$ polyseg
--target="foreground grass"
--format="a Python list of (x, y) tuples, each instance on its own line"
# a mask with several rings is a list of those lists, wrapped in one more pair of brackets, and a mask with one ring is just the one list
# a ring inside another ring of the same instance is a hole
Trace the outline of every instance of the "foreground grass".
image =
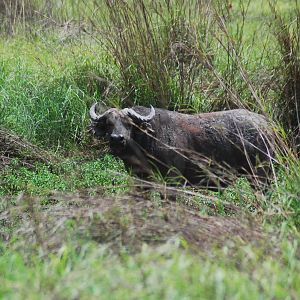
[[(71, 219), (67, 221), (62, 218), (63, 227), (71, 232), (63, 241), (59, 241), (59, 248), (45, 252), (41, 245), (42, 241), (33, 239), (29, 246), (19, 231), (18, 212), (13, 210), (14, 204), (10, 205), (11, 210), (1, 208), (2, 215), (0, 233), (4, 238), (9, 235), (9, 240), (0, 244), (0, 299), (51, 299), (55, 298), (78, 299), (141, 299), (257, 299), (297, 299), (300, 289), (299, 233), (293, 226), (292, 215), (287, 219), (268, 221), (267, 214), (260, 217), (264, 203), (258, 198), (254, 196), (246, 182), (242, 180), (235, 187), (231, 187), (221, 195), (215, 195), (221, 199), (217, 215), (227, 215), (222, 208), (223, 201), (239, 205), (241, 214), (250, 210), (254, 216), (244, 215), (257, 221), (256, 214), (265, 221), (264, 233), (270, 237), (265, 244), (245, 244), (241, 238), (230, 238), (217, 248), (212, 247), (205, 251), (201, 249), (190, 248), (189, 243), (180, 237), (170, 235), (170, 242), (157, 246), (144, 244), (139, 253), (129, 251), (126, 244), (121, 245), (117, 252), (110, 245), (109, 241), (114, 238), (114, 232), (105, 227), (97, 227), (96, 206), (90, 207), (88, 212), (95, 221), (94, 229), (90, 223), (91, 230), (106, 230), (95, 234), (99, 236), (109, 234), (107, 244), (93, 241), (88, 234), (82, 234), (81, 227), (84, 221), (79, 211), (75, 214), (78, 224)], [(85, 187), (111, 186), (110, 195), (118, 190), (113, 185), (117, 179), (112, 177), (111, 168), (121, 169), (119, 163), (108, 156), (97, 162), (82, 162), (78, 164), (79, 160), (65, 162), (54, 172), (43, 166), (38, 166), (35, 171), (23, 168), (8, 168), (5, 177), (7, 181), (1, 188), (7, 187), (6, 193), (21, 190), (32, 195), (45, 195), (54, 188), (62, 191), (79, 189)], [(106, 221), (127, 227), (129, 217), (113, 209), (98, 216), (100, 223)], [(51, 215), (56, 219), (56, 214), (51, 212), (51, 205), (54, 211), (60, 207), (49, 204), (41, 207), (43, 211), (49, 209), (48, 219), (40, 220), (40, 224), (29, 228), (37, 235), (39, 226), (48, 226), (42, 223), (51, 221)], [(6, 211), (16, 219), (15, 224), (6, 222)], [(68, 201), (62, 201), (67, 216), (71, 210)], [(195, 214), (206, 215), (205, 211), (195, 209)], [(284, 207), (276, 204), (276, 193), (273, 199), (278, 208)], [(120, 214), (120, 222), (113, 215)], [(30, 203), (28, 208), (23, 207), (22, 211), (30, 210)], [(268, 205), (265, 213), (273, 206)], [(36, 219), (34, 212), (30, 218)], [(95, 198), (101, 204), (101, 198)], [(144, 215), (145, 220), (150, 216)], [(71, 205), (77, 207), (75, 202)], [(128, 232), (132, 231), (129, 226)]]
[(162, 247), (154, 249), (145, 246), (140, 254), (129, 255), (125, 252), (119, 256), (110, 254), (109, 249), (89, 243), (84, 245), (78, 252), (70, 245), (63, 246), (56, 255), (51, 255), (44, 260), (35, 255), (26, 262), (22, 254), (8, 249), (4, 246), (1, 247), (0, 266), (0, 297), (5, 299), (95, 299), (166, 299), (297, 299), (300, 287), (300, 263), (295, 254), (298, 250), (298, 243), (285, 240), (281, 244), (282, 255), (280, 259), (272, 257), (264, 257), (256, 250), (246, 246), (241, 247), (233, 261), (230, 248), (226, 247), (205, 258), (191, 255), (178, 248), (179, 241), (167, 244)]

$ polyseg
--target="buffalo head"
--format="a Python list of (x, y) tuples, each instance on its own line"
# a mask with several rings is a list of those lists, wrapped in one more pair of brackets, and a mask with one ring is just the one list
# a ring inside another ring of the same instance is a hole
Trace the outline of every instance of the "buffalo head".
[(101, 114), (96, 114), (96, 107), (97, 103), (94, 103), (90, 109), (90, 117), (92, 121), (91, 126), (91, 131), (97, 138), (104, 137), (109, 141), (111, 150), (116, 153), (121, 151), (125, 148), (129, 146), (132, 141), (133, 127), (143, 129), (151, 128), (149, 122), (154, 118), (155, 114), (155, 110), (151, 105), (149, 114), (145, 116), (141, 115), (131, 108), (127, 108), (120, 110), (113, 108), (110, 109)]

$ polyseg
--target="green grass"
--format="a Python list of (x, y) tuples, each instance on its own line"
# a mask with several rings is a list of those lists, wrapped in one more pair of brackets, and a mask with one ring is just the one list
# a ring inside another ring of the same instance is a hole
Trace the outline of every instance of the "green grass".
[(46, 195), (53, 190), (62, 191), (73, 191), (77, 189), (96, 187), (105, 187), (107, 192), (120, 191), (124, 190), (123, 186), (128, 183), (127, 174), (122, 163), (110, 155), (105, 155), (102, 159), (87, 161), (77, 158), (66, 159), (62, 162), (54, 165), (37, 164), (33, 169), (29, 169), (23, 166), (23, 168), (17, 160), (14, 161), (1, 172), (0, 179), (1, 184), (0, 189), (0, 195), (14, 195), (23, 192), (33, 195)]
[(93, 101), (99, 100), (102, 91), (100, 86), (91, 78), (95, 75), (106, 78), (114, 72), (105, 55), (99, 59), (93, 53), (102, 51), (99, 46), (89, 46), (79, 44), (61, 45), (55, 36), (48, 36), (47, 40), (43, 41), (39, 39), (31, 41), (27, 41), (22, 38), (0, 41), (0, 52), (1, 56), (0, 67), (0, 91), (1, 125), (10, 129), (32, 141), (46, 147), (56, 150), (61, 148), (65, 149), (85, 142), (88, 118), (87, 110)]
[(264, 257), (256, 250), (247, 246), (241, 246), (236, 258), (238, 265), (232, 260), (230, 248), (226, 247), (221, 251), (216, 251), (214, 255), (200, 258), (184, 252), (174, 244), (168, 244), (155, 250), (145, 246), (139, 254), (129, 255), (125, 252), (119, 256), (110, 254), (108, 249), (89, 243), (84, 245), (77, 251), (70, 245), (63, 246), (56, 255), (51, 255), (45, 259), (37, 257), (31, 257), (27, 263), (19, 252), (7, 250), (3, 245), (0, 260), (0, 297), (4, 299), (51, 299), (55, 298), (72, 299), (121, 299), (249, 299), (296, 299), (299, 292), (299, 279), (300, 264), (296, 254), (299, 244), (295, 241), (281, 243), (282, 259), (278, 260), (274, 257)]

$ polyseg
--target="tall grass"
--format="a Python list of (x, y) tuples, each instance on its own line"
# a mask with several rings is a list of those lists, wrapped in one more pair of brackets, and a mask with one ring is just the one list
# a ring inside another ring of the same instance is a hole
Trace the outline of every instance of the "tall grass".
[(11, 35), (16, 32), (16, 28), (21, 24), (25, 27), (27, 21), (33, 17), (35, 7), (32, 0), (0, 0), (0, 18), (1, 22), (0, 29), (5, 32)]
[(293, 14), (288, 16), (284, 16), (279, 13), (277, 7), (270, 1), (270, 6), (274, 20), (272, 29), (275, 36), (277, 45), (280, 55), (280, 59), (276, 67), (277, 75), (279, 79), (278, 93), (279, 98), (275, 108), (276, 112), (276, 116), (280, 121), (288, 133), (290, 138), (294, 138), (294, 143), (299, 145), (300, 129), (300, 78), (300, 9), (296, 2), (295, 2)]
[[(197, 111), (203, 111), (243, 107), (267, 114), (280, 122), (284, 129), (297, 139), (299, 128), (299, 110), (298, 106), (299, 82), (299, 11), (297, 7), (292, 12), (293, 24), (286, 23), (286, 14), (279, 15), (273, 2), (269, 3), (268, 20), (258, 24), (257, 28), (261, 27), (267, 32), (263, 34), (254, 29), (249, 35), (249, 12), (252, 1), (244, 1), (226, 2), (216, 1), (201, 3), (192, 0), (178, 1), (146, 1), (142, 0), (131, 2), (106, 0), (105, 5), (105, 15), (95, 15), (96, 19), (101, 20), (101, 27), (98, 25), (101, 41), (116, 62), (122, 78), (121, 90), (122, 106), (137, 104), (147, 105), (151, 103), (164, 108)], [(97, 28), (97, 20), (92, 22)]]
[[(254, 110), (271, 112), (284, 126), (286, 130), (295, 131), (298, 123), (298, 73), (299, 24), (299, 9), (296, 7), (292, 14), (295, 22), (287, 23), (285, 15), (279, 13), (274, 3), (270, 1), (267, 14), (269, 19), (275, 19), (268, 27), (262, 19), (258, 22), (249, 20), (254, 1), (196, 1), (192, 0), (152, 1), (141, 0), (135, 1), (83, 1), (1, 0), (1, 15), (3, 30), (11, 34), (17, 33), (19, 27), (32, 33), (32, 36), (41, 35), (41, 28), (54, 27), (60, 32), (60, 42), (66, 42), (66, 38), (72, 35), (74, 39), (81, 39), (81, 33), (90, 34), (97, 39), (101, 47), (104, 46), (114, 61), (122, 78), (107, 76), (93, 72), (95, 85), (104, 83), (108, 89), (100, 95), (105, 102), (114, 104), (117, 96), (121, 99), (119, 105), (128, 106), (136, 103), (146, 105), (150, 103), (163, 107), (195, 111), (205, 111), (245, 106)], [(256, 23), (257, 29), (250, 28), (249, 22)], [(273, 80), (275, 73), (279, 73), (278, 79)], [(270, 33), (275, 33), (275, 39), (270, 37)], [(259, 32), (258, 28), (263, 28), (264, 33)], [(274, 40), (278, 46), (273, 47)], [(278, 51), (282, 55), (278, 59)]]
[(53, 28), (61, 27), (66, 29), (71, 23), (71, 28), (76, 24), (79, 30), (83, 29), (89, 16), (93, 15), (96, 6), (94, 1), (90, 0), (80, 1), (82, 0), (0, 0), (0, 33), (11, 35), (22, 34), (30, 34), (37, 35), (41, 29), (44, 31)]
[(211, 33), (214, 29), (213, 13), (210, 7), (210, 2), (204, 3), (196, 1), (145, 1), (141, 0), (132, 2), (106, 0), (105, 5), (105, 16), (100, 16), (105, 25), (99, 28), (101, 40), (105, 42), (106, 49), (111, 53), (119, 67), (123, 81), (123, 99), (124, 105), (131, 105), (135, 103), (146, 104), (150, 102), (158, 106), (167, 108), (189, 108), (196, 107), (201, 97), (199, 90), (202, 81), (209, 85), (207, 78), (207, 65), (206, 61), (210, 56), (212, 48)]
[[(269, 32), (259, 40), (257, 31), (249, 28), (249, 12), (252, 1), (209, 1), (202, 3), (193, 0), (153, 1), (113, 1), (107, 0), (103, 2), (85, 1), (86, 7), (82, 7), (83, 3), (71, 2), (50, 1), (47, 5), (52, 6), (47, 16), (60, 25), (65, 21), (69, 24), (84, 22), (93, 28), (88, 41), (78, 36), (72, 40), (62, 39), (60, 34), (48, 34), (36, 48), (50, 49), (30, 55), (31, 59), (26, 66), (22, 60), (25, 56), (20, 56), (20, 60), (13, 60), (16, 66), (13, 70), (9, 60), (2, 61), (1, 85), (2, 124), (46, 146), (63, 147), (68, 143), (82, 142), (86, 138), (85, 131), (87, 123), (87, 108), (93, 101), (100, 100), (110, 106), (115, 105), (126, 106), (134, 104), (153, 105), (174, 109), (193, 111), (206, 111), (239, 107), (245, 107), (275, 116), (287, 131), (295, 132), (298, 127), (298, 82), (299, 14), (298, 10), (294, 11), (295, 21), (289, 28), (284, 17), (278, 14), (274, 5), (270, 2), (269, 19), (275, 18), (276, 22), (268, 26), (259, 22), (257, 26), (276, 33), (276, 39), (271, 39)], [(7, 19), (14, 9), (30, 5), (42, 16), (45, 1), (26, 2), (11, 2), (11, 9), (7, 8), (4, 13)], [(52, 57), (55, 50), (65, 54), (57, 60), (54, 70), (44, 70), (54, 62), (43, 60), (42, 55)], [(65, 48), (73, 52), (73, 60), (67, 59)], [(76, 50), (77, 46), (88, 53), (88, 57)], [(277, 70), (279, 75), (275, 83), (271, 83)], [(274, 47), (274, 41), (277, 42), (274, 55), (269, 53)], [(32, 19), (23, 19), (26, 24), (32, 24)]]
[[(204, 3), (191, 0), (175, 1), (111, 1), (107, 0), (98, 11), (105, 14), (95, 14), (92, 22), (100, 34), (99, 40), (106, 48), (116, 62), (122, 77), (122, 87), (121, 94), (123, 106), (138, 104), (146, 105), (150, 102), (157, 106), (173, 109), (197, 111), (205, 111), (241, 107), (245, 107), (262, 112), (267, 110), (272, 104), (263, 102), (266, 97), (270, 103), (274, 100), (271, 89), (267, 87), (271, 78), (261, 76), (264, 70), (255, 69), (255, 64), (265, 62), (268, 50), (258, 51), (258, 47), (266, 48), (269, 41), (267, 37), (263, 35), (263, 42), (256, 31), (246, 34), (247, 30), (248, 11), (251, 1), (234, 1), (234, 11), (231, 1), (208, 1)], [(254, 48), (255, 56), (251, 54), (249, 48)]]
[(67, 146), (70, 141), (80, 141), (83, 132), (85, 127), (85, 118), (86, 106), (83, 100), (83, 93), (70, 83), (64, 78), (53, 78), (47, 81), (41, 80), (41, 77), (37, 78), (36, 75), (42, 75), (40, 74), (29, 73), (35, 71), (28, 69), (20, 60), (16, 66), (13, 75), (3, 68), (1, 78), (5, 85), (2, 90), (2, 101), (0, 102), (2, 113), (1, 123), (6, 127), (12, 129), (16, 132), (32, 141), (45, 146), (57, 147), (61, 145)]
[(92, 79), (93, 74), (108, 76), (116, 71), (108, 65), (103, 65), (105, 60), (102, 55), (99, 61), (94, 56), (95, 51), (101, 52), (101, 48), (87, 50), (86, 46), (69, 44), (63, 45), (53, 37), (46, 41), (38, 39), (31, 41), (20, 39), (1, 42), (0, 50), (2, 57), (0, 68), (0, 88), (1, 126), (8, 128), (33, 142), (53, 150), (70, 148), (84, 143), (87, 137), (88, 116), (87, 111), (92, 102), (98, 98), (104, 88)]

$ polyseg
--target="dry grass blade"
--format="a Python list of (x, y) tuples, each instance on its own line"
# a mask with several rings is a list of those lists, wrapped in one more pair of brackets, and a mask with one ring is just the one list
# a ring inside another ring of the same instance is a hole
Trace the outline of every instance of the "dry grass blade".
[(25, 30), (26, 23), (33, 18), (34, 14), (35, 7), (35, 3), (31, 0), (0, 0), (0, 21), (2, 18), (2, 23), (0, 27), (5, 32), (11, 35), (15, 34), (17, 30), (17, 27), (21, 24)]
[[(142, 104), (149, 101), (149, 96), (155, 105), (161, 107), (176, 107), (189, 108), (194, 92), (197, 87), (201, 71), (208, 67), (204, 58), (210, 56), (203, 53), (209, 48), (210, 40), (208, 36), (212, 23), (212, 12), (209, 8), (209, 3), (204, 4), (189, 0), (181, 1), (155, 1), (149, 2), (141, 0), (135, 2), (115, 1), (106, 0), (106, 15), (101, 17), (105, 25), (101, 27), (101, 40), (115, 59), (120, 69), (124, 84), (124, 90), (122, 96), (126, 98), (125, 105), (131, 105), (136, 101)], [(199, 39), (199, 31), (201, 34)]]
[(37, 146), (32, 144), (9, 131), (5, 129), (0, 129), (0, 169), (11, 162), (12, 159), (20, 159), (21, 163), (30, 167), (32, 166), (34, 162), (42, 162), (48, 164), (53, 163), (58, 160), (54, 155), (42, 149)]

